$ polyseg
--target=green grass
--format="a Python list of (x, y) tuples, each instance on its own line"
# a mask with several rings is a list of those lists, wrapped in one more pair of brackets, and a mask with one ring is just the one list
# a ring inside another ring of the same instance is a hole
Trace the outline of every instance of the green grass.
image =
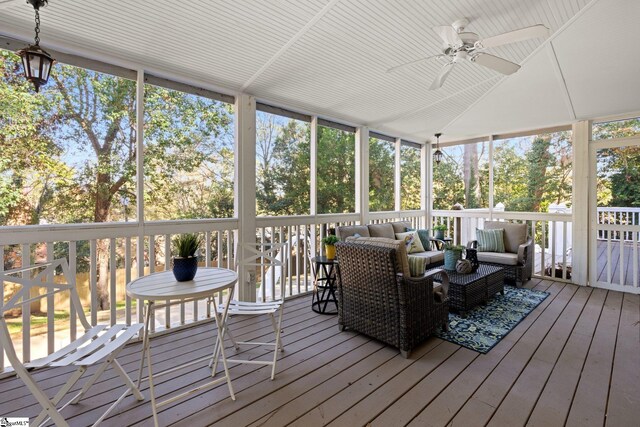
[[(121, 301), (116, 303), (116, 310), (125, 309), (126, 303), (125, 301)], [(136, 307), (137, 303), (137, 300), (131, 300), (131, 308)]]
[[(7, 319), (8, 329), (11, 334), (20, 333), (22, 330), (23, 325), (22, 320), (22, 316), (14, 319)], [(47, 323), (47, 313), (38, 313), (30, 316), (30, 324), (32, 328), (48, 324)], [(65, 311), (54, 311), (54, 320), (69, 320), (69, 313)]]
[[(39, 327), (46, 326), (47, 322), (47, 313), (39, 313), (30, 315), (30, 325), (31, 329)], [(6, 319), (7, 321), (8, 327), (10, 334), (14, 334), (21, 333), (23, 326), (22, 318), (20, 315), (19, 317)], [(63, 320), (69, 320), (69, 313), (66, 311), (55, 311), (54, 318), (56, 321)], [(116, 310), (125, 310), (125, 300), (120, 302), (116, 303)], [(132, 308), (136, 307), (137, 303), (136, 299), (131, 301)], [(88, 309), (85, 313), (86, 317), (90, 315)]]

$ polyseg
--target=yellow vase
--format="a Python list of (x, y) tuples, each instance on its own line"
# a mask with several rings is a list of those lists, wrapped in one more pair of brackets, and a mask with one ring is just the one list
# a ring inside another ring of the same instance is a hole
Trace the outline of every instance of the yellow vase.
[(325, 251), (326, 257), (327, 259), (332, 260), (334, 259), (336, 254), (336, 250), (335, 245), (325, 245)]

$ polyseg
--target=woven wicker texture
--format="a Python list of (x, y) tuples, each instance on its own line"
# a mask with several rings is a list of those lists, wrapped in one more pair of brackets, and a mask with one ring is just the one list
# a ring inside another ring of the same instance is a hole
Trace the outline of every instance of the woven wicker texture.
[(395, 249), (371, 246), (348, 242), (338, 242), (336, 246), (339, 261), (338, 272), (338, 302), (339, 325), (362, 333), (396, 347), (406, 354), (433, 334), (438, 327), (445, 326), (448, 318), (448, 300), (439, 303), (434, 300), (433, 279), (429, 277), (409, 278), (398, 273)]
[[(461, 274), (454, 272), (448, 272), (449, 280), (449, 290), (448, 294), (450, 306), (453, 310), (463, 313), (473, 308), (479, 304), (487, 301), (489, 297), (503, 290), (504, 282), (504, 269), (500, 266), (493, 266), (488, 264), (482, 263), (475, 273), (465, 274)], [(434, 277), (438, 280), (438, 274)]]

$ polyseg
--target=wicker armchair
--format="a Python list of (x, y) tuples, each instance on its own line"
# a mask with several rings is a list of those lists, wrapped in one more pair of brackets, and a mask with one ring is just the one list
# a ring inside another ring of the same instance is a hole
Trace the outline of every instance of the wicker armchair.
[[(337, 242), (336, 247), (338, 261), (338, 310), (340, 331), (349, 328), (377, 339), (398, 348), (403, 357), (407, 358), (412, 350), (423, 342), (440, 327), (447, 329), (448, 315), (448, 301), (446, 294), (448, 279), (444, 270), (438, 269), (431, 274), (416, 278), (406, 277), (399, 273), (395, 249), (348, 242)], [(434, 293), (433, 273), (441, 272), (444, 278), (441, 292)]]
[[(534, 243), (533, 238), (528, 235), (528, 229), (526, 224), (513, 223), (498, 221), (485, 221), (484, 226), (485, 229), (504, 229), (504, 235), (505, 253), (485, 252), (478, 252), (477, 256), (479, 261), (486, 264), (503, 267), (505, 276), (505, 281), (513, 283), (520, 288), (527, 281), (531, 279), (533, 270), (534, 250)], [(467, 243), (468, 248), (477, 248), (477, 239)]]

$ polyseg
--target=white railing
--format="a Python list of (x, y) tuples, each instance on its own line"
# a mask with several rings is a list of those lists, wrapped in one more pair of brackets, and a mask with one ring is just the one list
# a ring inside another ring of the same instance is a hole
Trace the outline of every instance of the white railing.
[[(640, 208), (626, 207), (597, 207), (597, 224), (602, 225), (636, 226), (640, 225)], [(638, 242), (638, 234), (632, 230), (628, 230), (623, 228), (617, 229), (604, 228), (598, 227), (597, 234), (599, 240), (611, 240), (616, 241), (623, 240), (629, 242)]]
[(533, 273), (535, 277), (553, 277), (555, 281), (559, 279), (566, 280), (571, 279), (571, 231), (572, 215), (568, 213), (493, 212), (492, 216), (487, 208), (477, 210), (441, 210), (433, 211), (432, 227), (438, 224), (444, 224), (448, 227), (444, 237), (452, 238), (454, 243), (466, 245), (469, 241), (476, 239), (476, 228), (482, 229), (485, 221), (489, 220), (510, 221), (527, 223), (530, 234), (534, 237), (535, 248)]
[(332, 234), (335, 227), (345, 225), (353, 225), (359, 222), (360, 215), (353, 213), (347, 214), (326, 214), (311, 216), (294, 216), (260, 217), (256, 218), (257, 232), (257, 241), (264, 243), (290, 242), (291, 253), (281, 259), (286, 263), (286, 278), (270, 276), (271, 270), (259, 272), (256, 280), (260, 283), (256, 297), (260, 302), (280, 297), (283, 288), (287, 297), (311, 291), (313, 287), (312, 267), (310, 261), (311, 257), (324, 254), (324, 248), (320, 241), (328, 234)]
[[(234, 244), (233, 237), (238, 223), (236, 219), (211, 219), (148, 222), (143, 225), (132, 223), (45, 225), (0, 228), (0, 248), (5, 259), (15, 266), (26, 266), (63, 257), (68, 258), (72, 280), (77, 287), (91, 324), (142, 321), (142, 301), (133, 301), (125, 294), (125, 284), (140, 276), (170, 268), (170, 244), (172, 235), (188, 232), (203, 233), (205, 241), (201, 265), (234, 268), (233, 252)], [(20, 318), (11, 319), (20, 330), (21, 339), (16, 344), (16, 349), (24, 362), (49, 354), (76, 338), (77, 330), (74, 316), (69, 316), (70, 305), (67, 296), (62, 294), (55, 297), (48, 297), (42, 305), (31, 309), (46, 315), (46, 321), (33, 324), (28, 310), (23, 311)], [(151, 323), (151, 331), (156, 332), (205, 320), (210, 317), (209, 306), (204, 299), (190, 304), (181, 303), (157, 312)], [(109, 310), (99, 310), (99, 283), (104, 287), (102, 291), (108, 302)], [(15, 290), (10, 283), (1, 283), (2, 302)], [(142, 266), (137, 255), (140, 240), (144, 246)], [(4, 368), (3, 354), (0, 348), (0, 369)], [(4, 268), (4, 263), (0, 263), (0, 268)]]

